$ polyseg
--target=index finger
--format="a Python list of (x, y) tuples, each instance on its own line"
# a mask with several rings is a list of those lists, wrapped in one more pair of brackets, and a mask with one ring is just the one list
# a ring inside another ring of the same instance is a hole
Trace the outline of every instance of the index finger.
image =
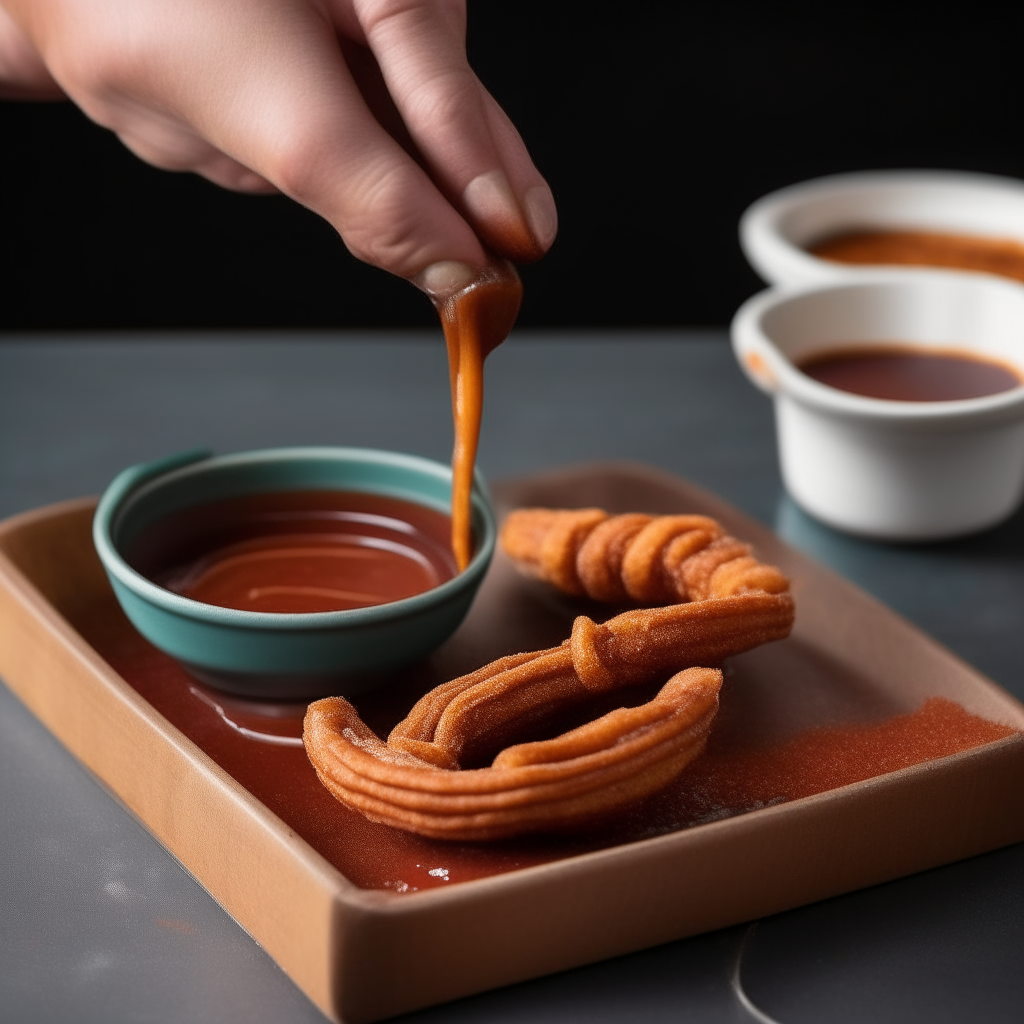
[(471, 70), (465, 52), (465, 7), (461, 0), (405, 0), (353, 0), (357, 16), (396, 105), (411, 136), (427, 163), (431, 176), (454, 206), (466, 217), (488, 247), (519, 262), (541, 257), (552, 242), (558, 225), (553, 196), (514, 128)]

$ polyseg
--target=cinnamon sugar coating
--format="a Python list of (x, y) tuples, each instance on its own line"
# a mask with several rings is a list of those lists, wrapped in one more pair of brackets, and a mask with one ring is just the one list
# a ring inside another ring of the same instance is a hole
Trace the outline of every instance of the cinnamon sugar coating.
[(540, 577), (564, 592), (619, 604), (629, 600), (645, 604), (665, 604), (678, 601), (696, 601), (758, 591), (779, 595), (789, 589), (789, 581), (777, 568), (756, 561), (749, 546), (728, 535), (714, 519), (696, 515), (647, 516), (635, 513), (611, 516), (599, 509), (559, 510), (530, 508), (513, 511), (506, 520), (500, 535), (501, 546), (523, 572)]
[[(696, 667), (788, 635), (794, 616), (789, 593), (750, 592), (733, 596), (626, 612), (601, 625), (582, 615), (575, 620), (571, 637), (556, 648), (506, 657), (428, 692), (383, 742), (364, 724), (351, 704), (339, 696), (310, 704), (304, 724), (304, 746), (321, 780), (337, 799), (374, 820), (437, 839), (490, 840), (534, 832), (569, 830), (628, 805), (666, 785), (702, 750), (715, 713), (722, 676), (718, 669)], [(621, 708), (550, 740), (504, 746), (528, 725), (595, 694), (671, 676), (654, 699), (638, 708)], [(460, 765), (495, 749), (501, 750), (488, 767), (463, 770)]]

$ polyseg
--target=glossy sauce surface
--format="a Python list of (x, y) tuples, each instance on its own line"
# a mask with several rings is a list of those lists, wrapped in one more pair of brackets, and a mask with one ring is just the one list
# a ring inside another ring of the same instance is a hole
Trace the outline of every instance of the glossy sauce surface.
[(906, 265), (940, 267), (982, 271), (1024, 281), (1024, 245), (1014, 240), (906, 230), (899, 231), (867, 230), (841, 233), (821, 240), (807, 248), (809, 252), (824, 259), (844, 263), (874, 265)]
[[(108, 593), (80, 608), (74, 626), (133, 688), (355, 884), (361, 887), (409, 892), (490, 876), (699, 825), (836, 788), (1000, 739), (1016, 731), (973, 715), (949, 700), (933, 698), (913, 712), (808, 729), (775, 740), (753, 737), (746, 724), (743, 689), (728, 682), (722, 693), (722, 707), (706, 751), (670, 787), (588, 833), (493, 843), (450, 843), (431, 840), (374, 823), (336, 801), (318, 779), (300, 742), (304, 705), (272, 705), (240, 700), (204, 687), (135, 632)], [(418, 695), (441, 680), (431, 676), (429, 666), (419, 666), (388, 690), (353, 698), (362, 718), (382, 737), (402, 718)]]
[(442, 513), (404, 500), (370, 494), (333, 491), (305, 491), (245, 496), (191, 508), (165, 518), (139, 534), (127, 553), (129, 563), (144, 575), (168, 589), (204, 603), (249, 611), (291, 613), (334, 611), (378, 605), (422, 593), (454, 577), (455, 566), (448, 547), (449, 518)]
[(889, 345), (840, 346), (797, 363), (801, 371), (819, 382), (838, 389), (868, 397), (897, 401), (924, 402), (962, 400), (996, 394), (1021, 386), (1023, 379), (1009, 366), (962, 350), (948, 349), (930, 349), (893, 343)]

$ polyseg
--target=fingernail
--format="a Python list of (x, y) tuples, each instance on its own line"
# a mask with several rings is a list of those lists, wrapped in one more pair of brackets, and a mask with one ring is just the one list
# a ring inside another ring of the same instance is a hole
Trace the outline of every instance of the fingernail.
[(526, 215), (532, 234), (544, 249), (548, 248), (554, 240), (557, 233), (558, 225), (557, 209), (550, 189), (545, 185), (538, 185), (527, 191), (523, 201)]
[(501, 170), (494, 170), (477, 176), (464, 189), (464, 201), (470, 212), (474, 217), (485, 223), (491, 221), (506, 222), (510, 220), (521, 222), (521, 214), (513, 192), (507, 178)]
[(463, 262), (450, 260), (440, 261), (430, 265), (413, 278), (413, 282), (433, 299), (444, 299), (471, 283), (479, 273), (477, 269)]

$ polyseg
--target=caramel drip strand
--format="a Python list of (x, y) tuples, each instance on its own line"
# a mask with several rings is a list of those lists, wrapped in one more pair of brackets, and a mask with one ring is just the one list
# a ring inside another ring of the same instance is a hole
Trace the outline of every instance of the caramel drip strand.
[(472, 328), (476, 326), (471, 322), (468, 331), (455, 326), (451, 331), (446, 330), (449, 365), (455, 368), (452, 377), (452, 398), (453, 420), (455, 426), (452, 465), (452, 549), (460, 572), (466, 569), (472, 557), (471, 495), (482, 414), (483, 394), (483, 359), (478, 338)]
[(599, 509), (560, 510), (529, 508), (513, 511), (506, 520), (500, 536), (501, 546), (523, 572), (539, 577), (567, 593), (613, 603), (661, 604), (718, 598), (756, 591), (777, 594), (789, 589), (789, 580), (776, 568), (754, 559), (750, 546), (730, 537), (714, 519), (697, 515), (652, 516), (636, 513), (612, 516)]
[(460, 572), (467, 567), (473, 555), (472, 518), (472, 488), (483, 406), (483, 367), (486, 356), (507, 338), (515, 321), (522, 298), (522, 287), (516, 270), (507, 260), (493, 258), (469, 284), (452, 294), (433, 298), (444, 329), (449, 365), (454, 431), (452, 463), (452, 548)]
[[(325, 786), (343, 803), (377, 821), (429, 837), (457, 840), (489, 840), (540, 831), (570, 830), (626, 806), (668, 784), (702, 750), (716, 710), (722, 675), (718, 669), (697, 667), (787, 636), (794, 620), (791, 595), (751, 592), (729, 597), (626, 612), (601, 625), (582, 615), (575, 620), (571, 637), (557, 648), (506, 657), (434, 689), (420, 700), (384, 743), (366, 727), (349, 701), (334, 697), (309, 705), (303, 736), (309, 758)], [(515, 744), (524, 727), (596, 694), (655, 680), (670, 677), (653, 700), (639, 707), (618, 709), (550, 740)], [(461, 770), (461, 763), (499, 748), (489, 767)]]

